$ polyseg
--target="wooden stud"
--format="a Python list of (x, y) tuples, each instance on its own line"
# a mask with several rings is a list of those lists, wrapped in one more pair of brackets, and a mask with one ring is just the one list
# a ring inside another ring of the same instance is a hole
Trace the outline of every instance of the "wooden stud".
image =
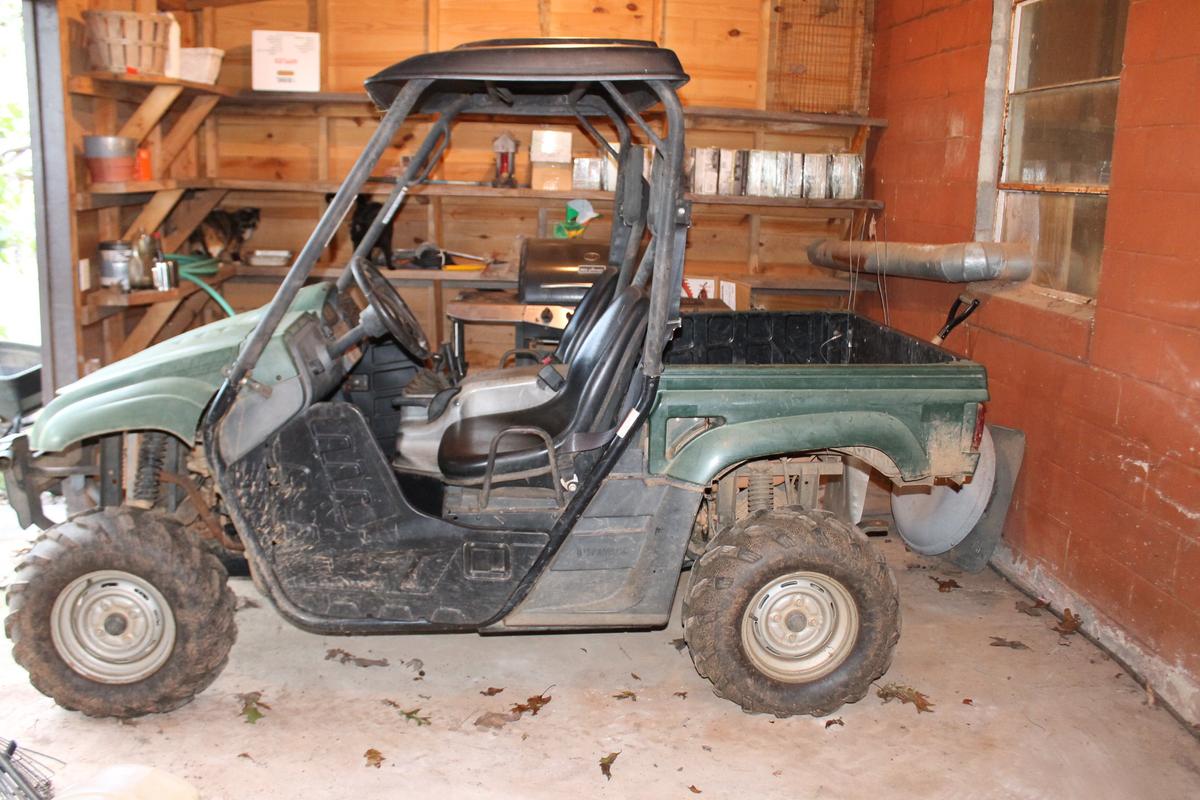
[(318, 121), (318, 140), (316, 156), (317, 178), (321, 181), (328, 181), (330, 177), (330, 159), (329, 155), (330, 143), (330, 121), (328, 117), (321, 117)]
[(177, 299), (147, 306), (146, 311), (135, 327), (116, 351), (115, 360), (121, 360), (139, 352), (148, 346), (180, 304), (181, 300)]
[(160, 154), (160, 169), (164, 172), (170, 165), (196, 133), (220, 98), (216, 95), (197, 95), (191, 102), (188, 107), (175, 123), (163, 141)]
[(865, 155), (865, 148), (871, 129), (865, 125), (860, 125), (855, 130), (849, 148), (850, 153)]
[(171, 189), (157, 192), (143, 208), (136, 218), (126, 229), (122, 237), (126, 240), (131, 240), (140, 233), (151, 233), (159, 227), (182, 197), (185, 190), (181, 189)]
[(203, 175), (208, 178), (213, 178), (217, 177), (219, 166), (219, 158), (217, 120), (211, 115), (205, 119), (202, 132), (203, 148)]
[(165, 224), (170, 227), (170, 232), (163, 237), (163, 248), (166, 253), (177, 252), (191, 234), (212, 209), (216, 207), (227, 194), (227, 190), (218, 189), (195, 192), (180, 202)]
[(125, 309), (120, 310), (106, 317), (101, 322), (101, 326), (103, 361), (107, 364), (118, 360), (120, 344), (125, 337)]
[(151, 90), (144, 101), (139, 106), (121, 128), (118, 135), (124, 137), (133, 138), (140, 143), (147, 135), (161, 120), (163, 116), (183, 90), (182, 86), (158, 85)]
[(159, 331), (153, 341), (165, 341), (187, 330), (211, 298), (203, 291), (197, 291), (182, 301), (178, 310)]

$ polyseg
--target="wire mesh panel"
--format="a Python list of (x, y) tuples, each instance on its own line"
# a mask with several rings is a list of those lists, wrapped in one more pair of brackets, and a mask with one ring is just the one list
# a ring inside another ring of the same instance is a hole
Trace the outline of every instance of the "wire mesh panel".
[(768, 80), (768, 109), (778, 111), (846, 113), (866, 114), (867, 109), (875, 0), (778, 0), (773, 7), (772, 57)]

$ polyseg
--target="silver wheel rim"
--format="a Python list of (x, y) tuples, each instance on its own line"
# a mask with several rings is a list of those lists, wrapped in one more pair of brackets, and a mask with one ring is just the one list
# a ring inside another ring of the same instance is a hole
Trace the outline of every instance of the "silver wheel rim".
[(856, 604), (849, 592), (841, 582), (821, 573), (802, 571), (788, 574), (773, 580), (756, 593), (744, 612), (741, 628), (743, 650), (757, 670), (774, 679), (789, 683), (807, 683), (828, 675), (844, 662), (854, 647), (859, 629), (859, 618)]
[(53, 643), (59, 655), (72, 670), (89, 679), (108, 684), (126, 684), (139, 681), (155, 673), (169, 657), (174, 646), (176, 630), (173, 615), (164, 597), (153, 585), (138, 576), (118, 570), (103, 570), (85, 574), (71, 582), (56, 598), (51, 615), (51, 632)]

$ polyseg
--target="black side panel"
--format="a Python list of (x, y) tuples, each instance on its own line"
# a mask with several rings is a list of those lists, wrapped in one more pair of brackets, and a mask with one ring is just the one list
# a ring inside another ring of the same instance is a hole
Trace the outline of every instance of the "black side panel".
[(282, 613), (301, 627), (328, 633), (392, 632), (428, 626), (471, 629), (497, 612), (543, 548), (547, 537), (542, 533), (484, 531), (460, 527), (418, 513), (408, 504), (358, 408), (346, 403), (317, 403), (230, 469), (228, 482), (248, 529), (238, 533), (253, 540), (250, 553), (277, 601)]
[(952, 353), (858, 315), (839, 312), (702, 312), (682, 315), (682, 326), (667, 350), (665, 361), (671, 364), (747, 364), (751, 365), (802, 364), (921, 364), (948, 363), (956, 360)]
[(395, 438), (400, 426), (401, 409), (393, 406), (393, 400), (401, 396), (405, 388), (417, 374), (417, 367), (406, 353), (395, 342), (387, 341), (378, 343), (370, 342), (363, 356), (353, 369), (344, 385), (346, 397), (363, 412), (370, 425), (374, 437), (384, 452), (391, 452), (394, 448)]

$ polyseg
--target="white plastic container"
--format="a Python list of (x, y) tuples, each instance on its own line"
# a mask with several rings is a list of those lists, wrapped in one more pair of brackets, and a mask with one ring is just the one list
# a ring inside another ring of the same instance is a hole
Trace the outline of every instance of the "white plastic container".
[(180, 48), (180, 69), (179, 76), (182, 80), (205, 84), (214, 84), (218, 76), (225, 52), (221, 49), (209, 47)]

